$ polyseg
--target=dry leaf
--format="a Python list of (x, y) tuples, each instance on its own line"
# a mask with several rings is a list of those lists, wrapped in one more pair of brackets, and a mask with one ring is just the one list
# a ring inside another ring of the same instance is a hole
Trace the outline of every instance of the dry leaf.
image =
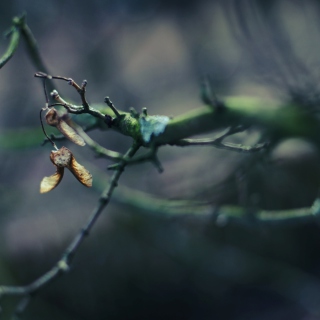
[(75, 129), (70, 126), (64, 119), (65, 115), (64, 116), (60, 116), (58, 112), (55, 108), (52, 108), (47, 112), (46, 117), (46, 121), (48, 125), (56, 127), (63, 135), (71, 141), (78, 145), (83, 146), (85, 145), (83, 138), (79, 136)]
[(61, 168), (57, 167), (57, 169), (56, 173), (48, 177), (44, 177), (40, 185), (40, 193), (46, 193), (50, 191), (56, 187), (60, 182), (63, 176), (64, 172), (64, 168)]
[(92, 187), (92, 176), (89, 171), (77, 162), (70, 150), (65, 147), (63, 147), (56, 151), (52, 151), (50, 155), (50, 159), (57, 169), (55, 174), (51, 175), (53, 176), (43, 178), (40, 185), (40, 193), (45, 193), (50, 191), (56, 187), (60, 182), (63, 176), (65, 167), (69, 169), (79, 182), (88, 187)]
[(71, 162), (71, 166), (67, 168), (72, 172), (79, 182), (88, 187), (91, 187), (92, 185), (92, 176), (88, 170), (86, 169), (76, 161), (73, 155), (72, 154)]

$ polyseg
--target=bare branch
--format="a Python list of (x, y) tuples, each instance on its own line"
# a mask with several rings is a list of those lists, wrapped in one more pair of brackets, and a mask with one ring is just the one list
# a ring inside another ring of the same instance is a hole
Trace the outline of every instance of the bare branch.
[(282, 224), (288, 224), (293, 222), (300, 223), (304, 221), (313, 220), (320, 216), (320, 198), (315, 200), (311, 207), (300, 208), (284, 210), (263, 210), (258, 208), (250, 211), (245, 207), (230, 205), (220, 205), (220, 206), (202, 201), (190, 200), (170, 200), (157, 197), (144, 192), (121, 186), (121, 191), (118, 197), (116, 194), (114, 200), (120, 203), (124, 203), (132, 206), (138, 209), (147, 211), (150, 214), (159, 214), (169, 216), (181, 216), (185, 215), (200, 216), (206, 216), (211, 220), (215, 220), (220, 223), (222, 219), (226, 222), (231, 221), (250, 224), (255, 223), (267, 223), (279, 225)]
[(120, 153), (113, 151), (103, 147), (88, 136), (85, 132), (80, 126), (73, 122), (72, 123), (73, 127), (83, 139), (85, 142), (98, 156), (115, 161), (117, 161), (124, 160), (125, 156)]
[(181, 146), (179, 147), (190, 146), (213, 146), (217, 148), (243, 153), (246, 152), (250, 153), (257, 152), (267, 147), (269, 143), (259, 143), (253, 146), (246, 146), (241, 144), (237, 144), (228, 142), (222, 142), (224, 138), (237, 133), (242, 132), (247, 129), (247, 127), (241, 126), (236, 126), (234, 127), (229, 127), (227, 131), (218, 137), (213, 139), (209, 138), (195, 139), (182, 139), (176, 142), (170, 143), (170, 145)]
[[(99, 111), (89, 106), (86, 101), (84, 97), (81, 92), (81, 98), (85, 100), (85, 104), (81, 105), (83, 106), (78, 106), (68, 103), (63, 99), (61, 97), (57, 91), (54, 89), (51, 93), (52, 98), (56, 100), (59, 103), (57, 104), (63, 106), (69, 113), (76, 114), (82, 114), (86, 113), (90, 114), (95, 117), (102, 119), (104, 122), (106, 116)], [(70, 80), (71, 82), (73, 87), (77, 88), (77, 87), (81, 88), (71, 79)], [(54, 77), (52, 76), (53, 80), (54, 79), (58, 78), (59, 79), (63, 77)], [(83, 89), (79, 89), (80, 91)]]
[[(61, 258), (49, 271), (28, 285), (24, 286), (0, 286), (0, 298), (10, 295), (13, 296), (22, 296), (22, 298), (18, 304), (16, 310), (16, 314), (19, 314), (25, 310), (30, 300), (28, 297), (32, 294), (34, 294), (40, 290), (44, 286), (49, 284), (59, 276), (69, 271), (73, 259), (77, 251), (90, 232), (105, 207), (107, 206), (116, 187), (126, 164), (126, 161), (120, 161), (118, 169), (114, 173), (107, 188), (101, 194), (98, 205), (96, 207), (92, 212), (84, 226), (66, 249)], [(124, 157), (132, 158), (141, 145), (134, 143), (132, 147), (128, 151)]]

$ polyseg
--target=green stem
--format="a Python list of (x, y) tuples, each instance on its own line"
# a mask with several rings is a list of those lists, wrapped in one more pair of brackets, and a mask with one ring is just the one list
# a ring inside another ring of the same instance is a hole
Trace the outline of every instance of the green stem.
[(20, 38), (20, 33), (18, 28), (16, 27), (12, 27), (11, 34), (11, 39), (8, 47), (7, 50), (1, 58), (0, 61), (0, 69), (11, 59), (18, 47)]
[(247, 97), (229, 97), (224, 100), (225, 110), (219, 110), (209, 107), (196, 109), (172, 119), (168, 124), (164, 132), (152, 141), (158, 144), (166, 144), (170, 143), (199, 134), (232, 126), (245, 125), (249, 125), (259, 126), (268, 132), (269, 136), (277, 138), (295, 136), (304, 137), (319, 143), (319, 125), (314, 115), (305, 111), (302, 107), (293, 105), (284, 105), (271, 101), (265, 101), (257, 98)]

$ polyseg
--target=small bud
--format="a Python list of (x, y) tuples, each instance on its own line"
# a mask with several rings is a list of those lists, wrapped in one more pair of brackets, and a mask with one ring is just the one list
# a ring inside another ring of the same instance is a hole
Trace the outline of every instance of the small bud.
[(87, 86), (87, 80), (83, 80), (81, 87), (84, 88)]
[(50, 94), (52, 98), (56, 99), (57, 95), (58, 97), (59, 95), (57, 90), (53, 90)]

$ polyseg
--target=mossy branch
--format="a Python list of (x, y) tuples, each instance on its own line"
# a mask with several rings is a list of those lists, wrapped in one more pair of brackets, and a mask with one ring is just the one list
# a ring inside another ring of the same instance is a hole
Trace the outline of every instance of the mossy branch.
[[(173, 145), (184, 145), (186, 144), (195, 145), (194, 141), (183, 140), (197, 135), (227, 128), (233, 128), (241, 126), (247, 128), (251, 126), (257, 127), (264, 131), (266, 137), (275, 142), (282, 138), (297, 137), (305, 138), (319, 145), (320, 145), (319, 123), (314, 115), (306, 110), (301, 106), (290, 104), (284, 104), (276, 101), (264, 100), (253, 97), (236, 96), (223, 98), (225, 109), (220, 110), (206, 106), (197, 108), (193, 110), (170, 119), (166, 125), (165, 130), (156, 136), (154, 134), (148, 142), (142, 141), (144, 146), (149, 147), (154, 144), (159, 146), (168, 144)], [(115, 126), (110, 127), (123, 134), (130, 136), (134, 139), (141, 139), (141, 126), (137, 120), (137, 116), (129, 112), (119, 111), (121, 116)], [(100, 119), (96, 119), (92, 127), (107, 129), (105, 124)], [(198, 145), (206, 145), (211, 144), (217, 147), (222, 147), (208, 140), (199, 140)], [(100, 112), (111, 117), (114, 113), (108, 108), (101, 108)], [(256, 148), (250, 148), (235, 146), (235, 151), (240, 151), (240, 149), (256, 152)], [(81, 125), (85, 125), (83, 118), (78, 120)], [(232, 150), (233, 145), (231, 144), (228, 149)], [(259, 144), (258, 149), (263, 146)]]

